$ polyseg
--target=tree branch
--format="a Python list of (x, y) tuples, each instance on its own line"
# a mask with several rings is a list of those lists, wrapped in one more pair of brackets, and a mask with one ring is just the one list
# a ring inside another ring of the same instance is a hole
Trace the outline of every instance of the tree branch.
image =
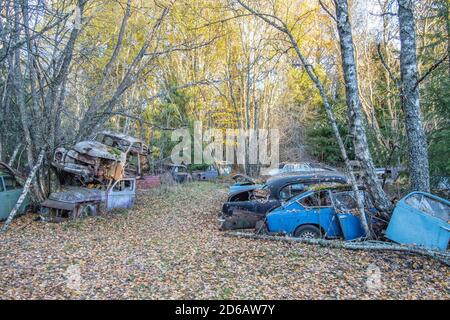
[(391, 70), (387, 64), (381, 51), (381, 44), (377, 44), (377, 51), (381, 62), (383, 66), (388, 73), (388, 74), (391, 79), (396, 85), (399, 90), (400, 88), (400, 84), (399, 79), (396, 78), (393, 74)]
[(444, 57), (439, 60), (433, 65), (428, 69), (428, 71), (423, 74), (417, 81), (414, 87), (414, 91), (420, 83), (428, 76), (441, 64), (448, 58), (448, 52)]

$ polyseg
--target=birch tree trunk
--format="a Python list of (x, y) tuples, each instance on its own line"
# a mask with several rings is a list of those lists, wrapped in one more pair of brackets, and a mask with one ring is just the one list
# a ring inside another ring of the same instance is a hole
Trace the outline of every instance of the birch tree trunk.
[(352, 33), (349, 17), (347, 0), (335, 0), (337, 26), (339, 35), (344, 78), (346, 89), (346, 96), (348, 120), (355, 150), (355, 155), (361, 166), (364, 182), (374, 199), (376, 208), (384, 212), (390, 212), (392, 205), (382, 187), (375, 172), (373, 161), (368, 145), (362, 109), (362, 104), (359, 96), (357, 70), (355, 60)]
[(22, 145), (23, 144), (19, 143), (14, 150), (12, 155), (10, 159), (9, 158), (8, 166), (12, 167), (14, 163), (18, 153)]
[(416, 46), (416, 37), (415, 22), (413, 10), (413, 0), (398, 0), (399, 9), (398, 14), (400, 33), (401, 50), (400, 55), (401, 83), (401, 101), (405, 116), (405, 122), (408, 145), (408, 163), (410, 174), (411, 188), (412, 190), (429, 192), (430, 188), (428, 155), (427, 142), (422, 124), (418, 85)]
[[(19, 109), (20, 113), (21, 121), (27, 153), (28, 163), (31, 167), (33, 163), (33, 146), (30, 129), (31, 122), (29, 116), (26, 106), (25, 95), (25, 91), (21, 68), (21, 51), (19, 47), (14, 51), (14, 88)], [(16, 43), (19, 42), (19, 35), (21, 30), (20, 13), (20, 7), (18, 1), (14, 1), (14, 23), (15, 29), (14, 36), (14, 40)]]
[(28, 177), (23, 188), (22, 194), (20, 196), (15, 206), (10, 213), (2, 228), (3, 232), (7, 231), (9, 225), (17, 213), (19, 209), (26, 197), (29, 191), (32, 184), (32, 182), (39, 168), (42, 164), (44, 158), (45, 152), (46, 151), (42, 150), (39, 155), (38, 160), (37, 160)]

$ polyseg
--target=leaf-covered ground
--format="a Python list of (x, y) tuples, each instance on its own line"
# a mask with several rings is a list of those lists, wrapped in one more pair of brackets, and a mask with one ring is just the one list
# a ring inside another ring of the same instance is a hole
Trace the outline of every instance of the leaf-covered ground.
[(225, 299), (229, 298), (268, 299), (353, 299), (357, 298), (408, 299), (450, 299), (449, 267), (428, 258), (394, 253), (352, 251), (325, 248), (308, 245), (225, 237), (217, 228), (217, 213), (226, 195), (226, 187), (220, 184), (204, 183), (193, 183), (161, 190), (156, 189), (140, 194), (137, 204), (133, 210), (88, 219), (57, 224), (35, 222), (32, 215), (21, 217), (13, 222), (12, 227), (6, 235), (0, 235), (0, 299), (44, 298), (99, 299), (178, 299)]

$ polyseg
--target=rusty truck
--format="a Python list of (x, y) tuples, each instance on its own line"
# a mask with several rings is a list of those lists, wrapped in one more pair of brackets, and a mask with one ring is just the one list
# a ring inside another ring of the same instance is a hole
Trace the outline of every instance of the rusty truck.
[(135, 201), (136, 195), (136, 178), (123, 178), (114, 182), (107, 186), (99, 186), (95, 188), (91, 188), (75, 186), (65, 186), (61, 191), (52, 193), (41, 205), (41, 218), (46, 221), (59, 222), (68, 219), (74, 219), (97, 215), (101, 213), (121, 208), (128, 209), (132, 207)]

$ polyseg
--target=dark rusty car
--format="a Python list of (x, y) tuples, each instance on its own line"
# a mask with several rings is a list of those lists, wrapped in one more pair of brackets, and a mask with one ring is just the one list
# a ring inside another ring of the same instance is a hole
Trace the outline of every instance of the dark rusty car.
[(105, 131), (99, 133), (95, 136), (94, 140), (110, 147), (116, 148), (125, 154), (126, 160), (124, 168), (126, 177), (134, 177), (138, 179), (142, 177), (144, 173), (150, 169), (148, 157), (149, 153), (149, 149), (143, 140), (121, 133), (117, 133)]
[[(188, 170), (188, 168), (184, 165), (171, 164), (167, 166), (165, 175), (167, 175), (174, 182), (179, 183), (190, 182), (193, 180), (191, 175)], [(166, 180), (168, 179), (164, 179), (162, 180)]]
[(89, 183), (106, 184), (110, 181), (115, 181), (125, 177), (130, 177), (141, 178), (144, 172), (149, 171), (149, 162), (147, 158), (149, 152), (147, 147), (142, 140), (124, 134), (105, 131), (97, 134), (93, 140), (79, 142), (69, 149), (63, 148), (59, 148), (55, 151), (52, 165), (58, 169), (63, 184), (78, 184), (85, 185)]
[(96, 215), (103, 211), (108, 211), (121, 208), (125, 209), (133, 206), (136, 195), (136, 182), (135, 178), (125, 178), (117, 181), (110, 186), (104, 186), (97, 188), (91, 188), (72, 186), (64, 186), (61, 191), (52, 193), (41, 205), (42, 215), (43, 220), (50, 221), (59, 221), (67, 219), (76, 219), (91, 215)]
[(299, 194), (304, 192), (314, 185), (330, 185), (343, 184), (347, 183), (348, 179), (345, 175), (338, 172), (309, 172), (311, 173), (293, 174), (281, 176), (269, 179), (262, 187), (255, 186), (254, 189), (229, 194), (228, 201), (223, 204), (222, 211), (219, 220), (219, 228), (223, 230), (237, 229), (254, 228), (257, 222), (263, 219), (267, 213), (276, 208), (289, 199)]

